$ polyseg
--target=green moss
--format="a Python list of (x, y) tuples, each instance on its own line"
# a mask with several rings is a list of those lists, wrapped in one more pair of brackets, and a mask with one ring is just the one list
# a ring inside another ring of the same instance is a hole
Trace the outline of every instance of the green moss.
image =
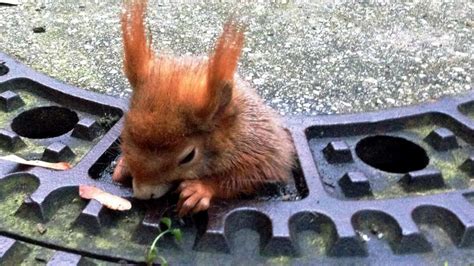
[(328, 252), (328, 247), (332, 244), (329, 242), (333, 239), (334, 233), (334, 227), (329, 223), (321, 223), (318, 232), (311, 230), (306, 230), (298, 232), (297, 236), (298, 242), (298, 247), (299, 245), (304, 256), (312, 255), (323, 256)]
[[(5, 230), (19, 232), (25, 236), (32, 237), (38, 240), (56, 243), (69, 248), (73, 248), (93, 250), (107, 254), (111, 253), (130, 256), (137, 260), (144, 259), (142, 255), (146, 249), (146, 245), (134, 243), (131, 232), (135, 231), (138, 224), (138, 220), (133, 223), (120, 221), (113, 225), (113, 228), (105, 228), (97, 235), (91, 235), (79, 229), (74, 226), (74, 221), (79, 214), (81, 209), (77, 206), (67, 204), (59, 209), (49, 221), (43, 224), (48, 229), (44, 234), (40, 234), (37, 230), (35, 221), (12, 215), (3, 218), (0, 222), (0, 229)], [(10, 197), (0, 205), (3, 214), (5, 209), (11, 210), (18, 208), (21, 203), (17, 203), (20, 196), (15, 197)], [(27, 196), (24, 193), (21, 197)]]
[[(114, 223), (109, 226), (105, 226), (98, 235), (93, 235), (86, 232), (75, 226), (74, 222), (88, 201), (79, 198), (76, 194), (67, 191), (57, 199), (51, 199), (52, 209), (52, 214), (49, 220), (42, 222), (47, 231), (42, 234), (39, 232), (36, 225), (38, 221), (27, 216), (19, 214), (18, 210), (22, 205), (25, 198), (37, 187), (37, 183), (33, 177), (27, 176), (18, 176), (7, 180), (3, 180), (0, 184), (0, 211), (1, 215), (0, 224), (0, 230), (5, 230), (19, 233), (25, 236), (31, 237), (37, 240), (51, 242), (70, 248), (97, 250), (105, 255), (115, 251), (115, 254), (126, 255), (137, 260), (141, 260), (146, 249), (146, 245), (140, 244), (133, 240), (133, 234), (137, 229), (144, 215), (143, 210), (138, 208), (127, 213), (111, 213)], [(24, 209), (27, 213), (32, 210)]]
[(111, 114), (104, 114), (104, 115), (97, 119), (97, 122), (102, 128), (107, 129), (111, 128), (120, 118), (119, 116)]
[(17, 91), (17, 92), (21, 97), (24, 103), (25, 103), (25, 107), (24, 108), (28, 109), (37, 106), (39, 106), (39, 104), (46, 104), (46, 100), (43, 99), (34, 95), (33, 93), (27, 91), (21, 90)]
[(46, 265), (47, 262), (51, 259), (54, 254), (55, 251), (50, 249), (42, 248), (43, 247), (29, 245), (28, 247), (29, 247), (28, 251), (22, 259), (22, 261), (19, 265), (29, 266), (32, 265)]
[(327, 253), (330, 243), (329, 245), (329, 241), (330, 241), (335, 229), (334, 229), (333, 225), (332, 225), (328, 223), (325, 223), (320, 225), (321, 231), (320, 235), (321, 235), (322, 242), (320, 241), (315, 242), (318, 244), (319, 250), (319, 254), (321, 254), (322, 255)]
[(435, 129), (436, 129), (436, 126), (432, 125), (427, 125), (425, 126), (411, 127), (408, 131), (412, 132), (419, 136), (422, 140), (423, 139), (427, 136)]
[(451, 179), (459, 177), (459, 173), (457, 165), (451, 162), (444, 161), (442, 160), (434, 159), (433, 161), (432, 159), (432, 164), (438, 168), (442, 173), (444, 179), (447, 181)]
[(326, 253), (328, 244), (326, 240), (321, 236), (317, 236), (319, 237), (314, 237), (310, 242), (310, 244), (314, 249), (317, 253), (322, 255)]
[(117, 246), (113, 244), (110, 240), (99, 237), (95, 237), (97, 238), (94, 238), (94, 243), (97, 248), (104, 250), (111, 250), (109, 249), (117, 248)]
[(38, 184), (37, 180), (33, 177), (25, 175), (26, 176), (21, 176), (11, 177), (0, 182), (0, 213), (8, 215), (9, 218), (13, 216), (29, 194), (37, 188)]
[[(120, 217), (114, 217), (114, 219), (117, 219), (115, 223), (108, 226), (102, 230), (100, 235), (94, 239), (96, 247), (104, 250), (108, 250), (112, 249), (119, 250), (123, 248), (124, 243), (130, 243), (134, 242), (133, 236), (133, 232), (136, 231), (139, 225), (142, 218), (138, 213), (134, 212), (126, 216), (124, 215)], [(140, 254), (144, 253), (147, 247), (143, 247), (143, 249)]]
[(456, 149), (449, 152), (442, 158), (438, 156), (432, 156), (431, 163), (433, 166), (440, 170), (443, 176), (445, 182), (448, 188), (455, 189), (464, 189), (469, 188), (472, 184), (469, 177), (466, 172), (463, 171), (459, 168), (463, 163), (468, 156), (467, 151), (462, 149)]
[(284, 256), (278, 256), (280, 257), (272, 258), (267, 260), (266, 265), (282, 265), (280, 266), (286, 265), (290, 265), (291, 259), (290, 257)]
[[(6, 112), (0, 111), (0, 127), (4, 128), (11, 123), (12, 120), (21, 113), (27, 110), (43, 106), (57, 105), (57, 104), (39, 96), (27, 88), (17, 87), (14, 85), (9, 85), (8, 89), (18, 93), (24, 101), (25, 105), (17, 109), (10, 112)], [(50, 144), (47, 139), (32, 139), (21, 137), (26, 146), (14, 152), (14, 154), (26, 159), (41, 159), (43, 153), (46, 146)], [(73, 165), (77, 164), (90, 150), (94, 146), (101, 140), (100, 136), (93, 141), (88, 141), (70, 137), (67, 143), (76, 156), (69, 162)], [(120, 118), (119, 116), (106, 113), (101, 116), (97, 116), (89, 114), (87, 116), (94, 118), (103, 129), (102, 135)], [(11, 151), (1, 150), (0, 148), (0, 156), (11, 154)], [(79, 116), (84, 116), (84, 113), (78, 112)]]
[(70, 146), (76, 156), (72, 159), (71, 163), (74, 165), (78, 163), (90, 150), (92, 148), (90, 144), (89, 146), (88, 143), (84, 143), (86, 141), (80, 141), (83, 142), (83, 143), (76, 145), (75, 145), (72, 147)]
[[(399, 174), (390, 174), (384, 173), (386, 184), (383, 188), (373, 191), (373, 197), (364, 197), (365, 200), (395, 198), (404, 197), (408, 195), (421, 196), (447, 192), (460, 189), (465, 189), (474, 186), (467, 173), (459, 169), (459, 168), (468, 156), (470, 145), (462, 139), (458, 138), (460, 147), (446, 152), (437, 152), (427, 142), (419, 141), (418, 143), (427, 153), (430, 160), (429, 167), (433, 167), (440, 170), (446, 185), (444, 188), (436, 189), (432, 189), (424, 191), (407, 191), (398, 184), (398, 179), (402, 176)], [(422, 140), (427, 136), (435, 129), (444, 126), (439, 124), (431, 118), (427, 117), (428, 118), (418, 119), (410, 121), (406, 124), (406, 129), (402, 131), (405, 134), (415, 134), (417, 138)]]
[[(57, 250), (47, 248), (19, 241), (17, 241), (15, 245), (14, 251), (7, 256), (2, 259), (2, 265), (18, 265), (22, 266), (39, 265), (46, 265), (53, 257), (57, 251)], [(94, 265), (101, 266), (116, 265), (116, 263), (107, 262), (85, 257), (82, 257), (80, 265)]]
[(19, 207), (24, 201), (27, 195), (27, 193), (23, 192), (19, 192), (9, 196), (9, 198), (5, 200), (3, 200), (3, 204), (0, 205), (0, 210), (3, 214), (7, 214), (9, 216), (13, 216), (16, 212)]

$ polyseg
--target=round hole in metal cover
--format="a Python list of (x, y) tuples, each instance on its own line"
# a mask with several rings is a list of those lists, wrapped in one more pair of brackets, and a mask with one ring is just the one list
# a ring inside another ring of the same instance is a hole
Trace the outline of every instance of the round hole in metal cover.
[(429, 159), (426, 152), (423, 148), (416, 144), (403, 138), (390, 136), (379, 135), (367, 137), (358, 142), (355, 150), (358, 157), (367, 164), (373, 167), (387, 172), (396, 173), (405, 173), (420, 170), (426, 167), (429, 163)]
[(47, 107), (40, 107), (28, 110), (23, 112), (13, 119), (11, 126), (12, 130), (16, 132), (18, 135), (29, 138), (36, 139), (56, 137), (64, 134), (72, 130), (79, 120), (77, 114), (73, 111), (66, 108), (55, 106), (49, 106)]
[(0, 76), (5, 75), (9, 72), (9, 69), (4, 63), (0, 61)]

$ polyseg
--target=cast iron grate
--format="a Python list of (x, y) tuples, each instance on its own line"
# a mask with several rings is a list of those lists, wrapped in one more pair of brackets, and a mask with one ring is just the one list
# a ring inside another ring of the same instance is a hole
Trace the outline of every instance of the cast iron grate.
[[(435, 103), (365, 114), (287, 118), (287, 125), (297, 150), (299, 165), (293, 173), (293, 182), (284, 187), (270, 187), (258, 197), (217, 203), (209, 211), (184, 220), (177, 219), (173, 211), (176, 195), (170, 195), (161, 200), (141, 202), (132, 199), (134, 207), (130, 212), (118, 213), (110, 212), (95, 201), (85, 201), (76, 197), (79, 184), (92, 184), (112, 193), (126, 197), (131, 197), (130, 187), (116, 185), (111, 181), (110, 172), (117, 157), (119, 137), (127, 101), (74, 88), (32, 71), (0, 52), (0, 59), (10, 71), (0, 76), (0, 155), (16, 154), (26, 158), (43, 159), (52, 161), (67, 160), (74, 164), (72, 169), (60, 172), (0, 161), (0, 209), (2, 217), (0, 226), (0, 262), (12, 262), (25, 255), (12, 256), (7, 254), (24, 254), (14, 246), (35, 245), (60, 250), (46, 260), (53, 264), (63, 257), (70, 257), (74, 264), (91, 257), (100, 260), (142, 262), (144, 250), (157, 232), (159, 218), (169, 215), (184, 232), (184, 241), (178, 246), (169, 241), (164, 244), (164, 253), (171, 263), (226, 261), (239, 256), (275, 263), (293, 259), (295, 263), (316, 262), (373, 262), (410, 260), (423, 261), (427, 257), (440, 261), (453, 257), (460, 262), (469, 262), (474, 256), (474, 91), (460, 97), (444, 98)], [(248, 229), (256, 230), (258, 237), (242, 237), (239, 233)], [(38, 226), (47, 226), (47, 232), (38, 233)], [(248, 247), (249, 239), (256, 243)]]

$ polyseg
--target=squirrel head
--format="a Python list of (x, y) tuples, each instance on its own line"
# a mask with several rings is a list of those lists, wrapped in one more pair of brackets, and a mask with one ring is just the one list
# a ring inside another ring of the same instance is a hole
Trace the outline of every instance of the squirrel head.
[(233, 19), (225, 24), (223, 32), (218, 39), (215, 48), (207, 60), (197, 57), (174, 57), (155, 54), (152, 48), (152, 39), (145, 34), (144, 19), (147, 1), (128, 1), (125, 5), (121, 20), (123, 36), (124, 54), (124, 71), (133, 89), (129, 111), (126, 115), (121, 147), (125, 161), (133, 177), (134, 195), (139, 198), (161, 197), (165, 187), (178, 180), (198, 178), (208, 173), (207, 160), (217, 153), (208, 147), (219, 128), (224, 128), (236, 111), (232, 103), (234, 84), (234, 76), (244, 40), (243, 30)]

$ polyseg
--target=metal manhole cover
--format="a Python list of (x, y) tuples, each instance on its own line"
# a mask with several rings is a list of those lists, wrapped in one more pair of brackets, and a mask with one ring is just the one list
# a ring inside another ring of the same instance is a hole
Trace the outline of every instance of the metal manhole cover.
[(97, 202), (79, 199), (77, 190), (79, 184), (91, 184), (117, 195), (131, 197), (130, 189), (111, 182), (110, 172), (118, 155), (117, 143), (127, 107), (127, 101), (77, 89), (32, 71), (0, 52), (0, 61), (4, 61), (9, 72), (0, 77), (0, 155), (16, 154), (26, 158), (54, 161), (69, 160), (74, 168), (61, 172), (0, 161), (0, 262), (6, 264), (35, 262), (61, 265), (65, 260), (71, 264), (119, 262), (143, 262), (146, 249), (158, 231), (158, 221), (163, 216), (171, 216), (175, 225), (183, 230), (184, 240), (176, 245), (170, 238), (160, 242), (160, 252), (172, 264), (241, 264), (247, 262), (260, 264), (371, 263), (437, 263), (468, 264), (474, 261), (474, 91), (459, 97), (445, 98), (433, 103), (372, 113), (334, 116), (287, 117), (287, 125), (297, 150), (299, 165), (294, 172), (294, 179), (287, 187), (270, 187), (258, 197), (217, 203), (209, 211), (184, 220), (178, 220), (173, 212), (174, 196), (152, 201), (134, 201), (132, 211), (116, 213), (104, 208)]

